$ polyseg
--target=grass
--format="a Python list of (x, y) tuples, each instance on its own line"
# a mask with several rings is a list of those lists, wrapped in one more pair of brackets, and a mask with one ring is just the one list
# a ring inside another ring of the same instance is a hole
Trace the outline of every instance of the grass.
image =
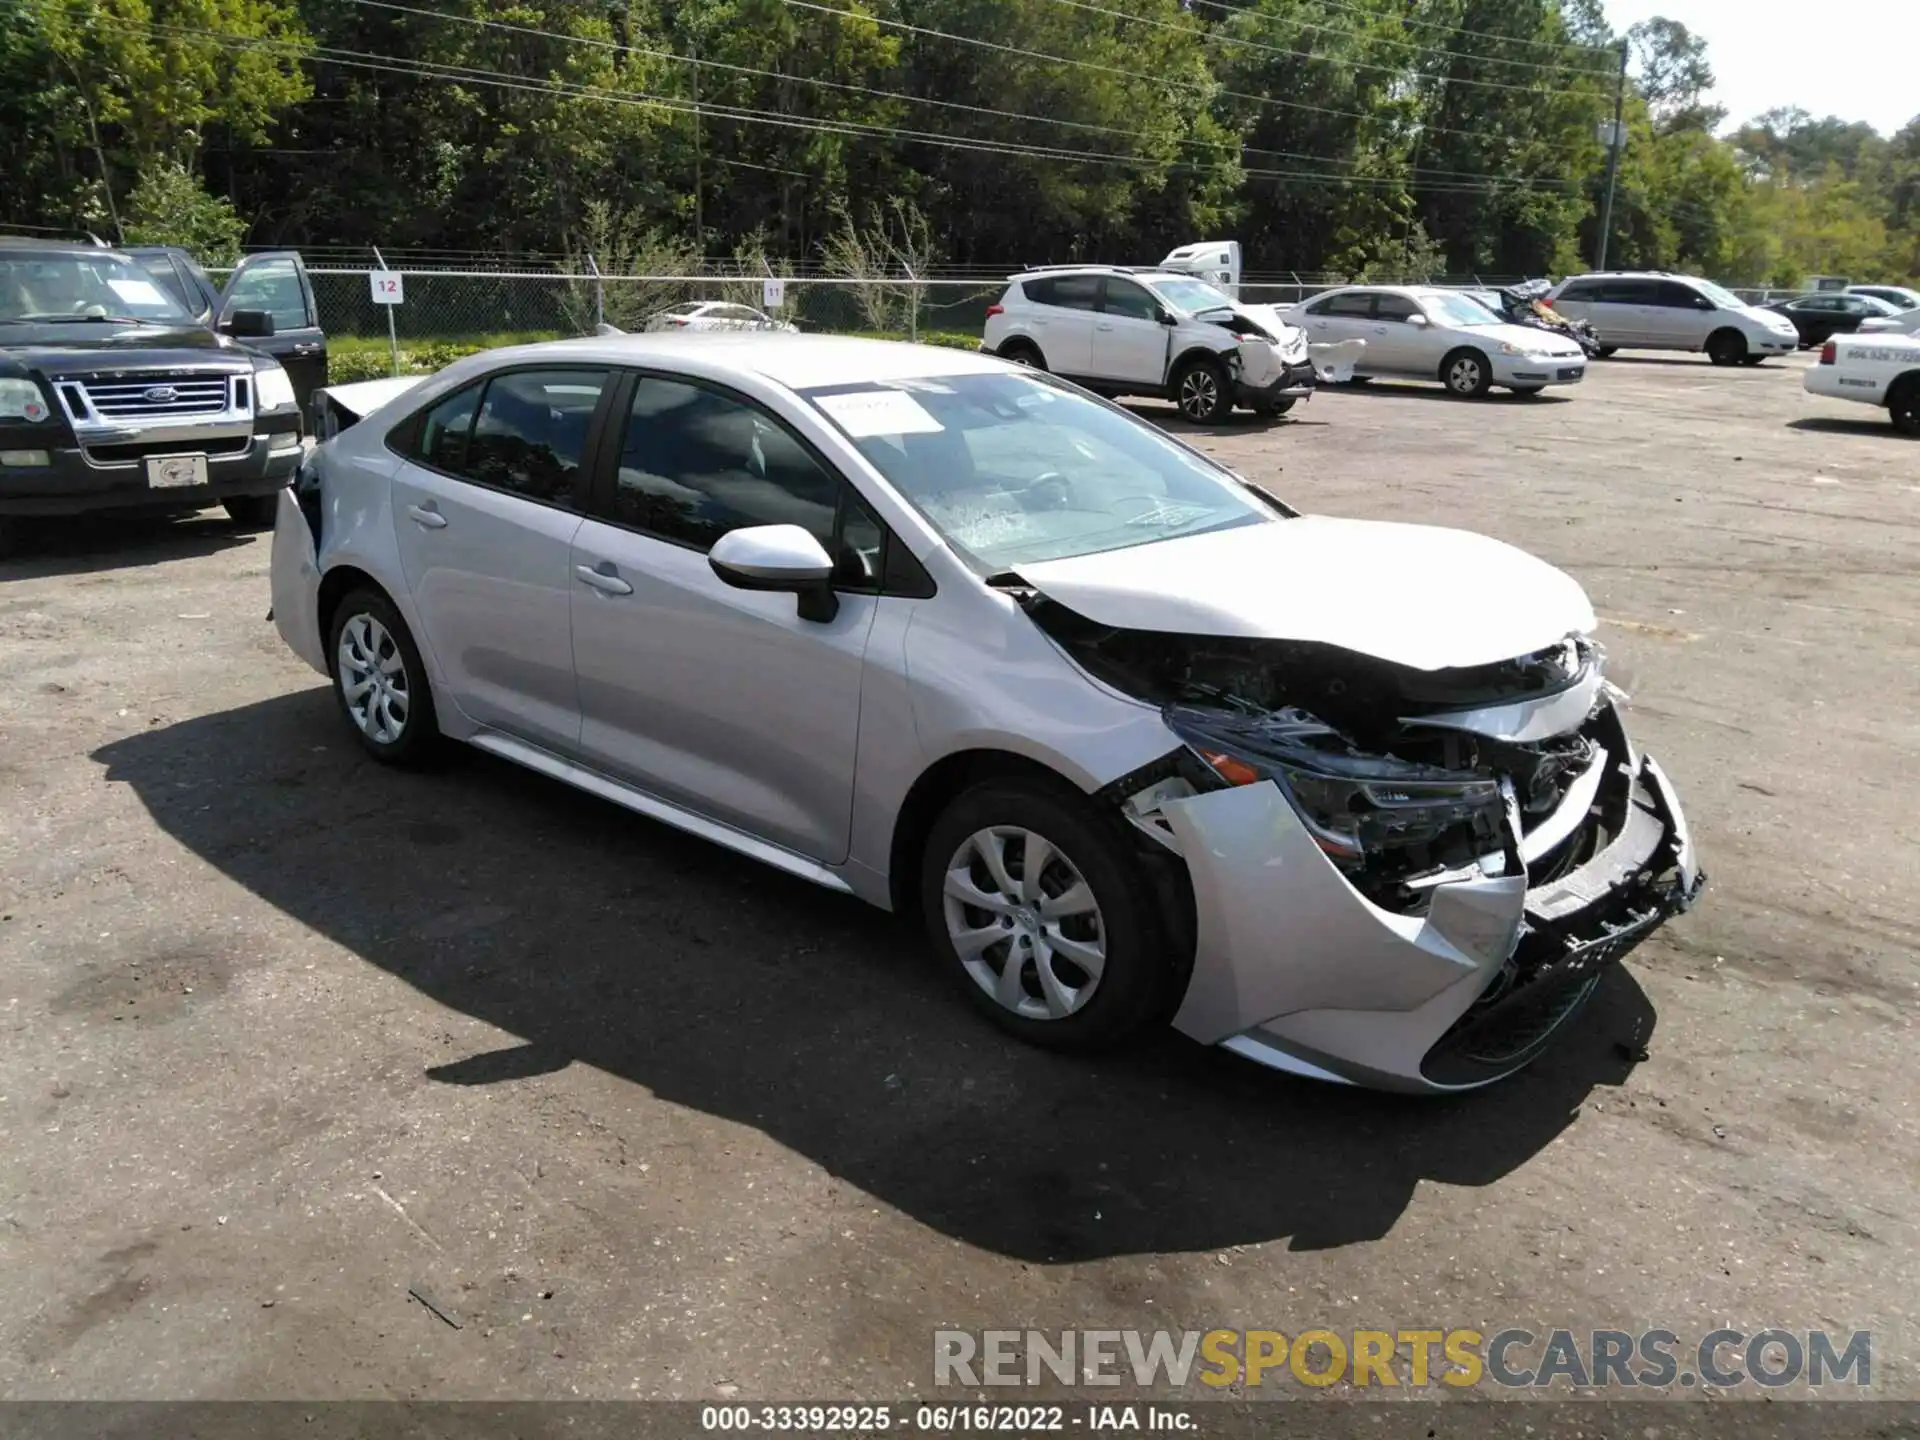
[[(401, 372), (407, 374), (431, 374), (457, 359), (482, 350), (563, 338), (560, 332), (493, 332), (400, 341)], [(337, 384), (384, 377), (392, 373), (392, 358), (387, 337), (328, 336), (328, 381)], [(979, 336), (959, 331), (923, 330), (918, 338), (921, 344), (972, 351), (979, 349)], [(876, 331), (850, 331), (845, 333), (867, 338), (905, 341), (905, 335)]]

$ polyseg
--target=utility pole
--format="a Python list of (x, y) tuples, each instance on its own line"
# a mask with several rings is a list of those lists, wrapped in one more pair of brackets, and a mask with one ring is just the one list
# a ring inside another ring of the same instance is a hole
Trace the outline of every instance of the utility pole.
[(1622, 39), (1619, 49), (1619, 66), (1612, 123), (1609, 138), (1610, 142), (1605, 193), (1598, 240), (1595, 270), (1606, 271), (1613, 204), (1621, 152), (1624, 145), (1623, 107), (1629, 55), (1629, 41)]
[(704, 257), (703, 194), (702, 171), (703, 139), (702, 113), (700, 106), (700, 68), (698, 52), (698, 36), (690, 39), (690, 45), (694, 117), (694, 137), (695, 141), (693, 198), (695, 247), (699, 257)]

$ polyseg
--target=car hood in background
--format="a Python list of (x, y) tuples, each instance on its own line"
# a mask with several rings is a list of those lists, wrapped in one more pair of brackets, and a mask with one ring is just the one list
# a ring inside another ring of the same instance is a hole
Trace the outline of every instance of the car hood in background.
[(1173, 633), (1310, 642), (1336, 646), (1423, 671), (1485, 665), (1537, 651), (1595, 626), (1595, 615), (1581, 586), (1562, 571), (1510, 545), (1472, 532), (1409, 524), (1308, 516), (1014, 567), (1021, 579), (1048, 598), (1103, 626)]
[(322, 393), (354, 421), (362, 419), (390, 401), (413, 389), (430, 377), (426, 375), (410, 375), (325, 386)]
[(1585, 353), (1577, 343), (1564, 336), (1529, 326), (1502, 323), (1490, 326), (1458, 327), (1458, 333), (1479, 337), (1495, 347), (1505, 343), (1529, 354), (1546, 354), (1585, 361)]

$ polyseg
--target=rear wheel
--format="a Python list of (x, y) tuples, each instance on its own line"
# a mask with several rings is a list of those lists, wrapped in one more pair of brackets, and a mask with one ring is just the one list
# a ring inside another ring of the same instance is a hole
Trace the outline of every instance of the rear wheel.
[(1738, 332), (1730, 329), (1723, 329), (1710, 336), (1705, 347), (1710, 361), (1716, 366), (1731, 366), (1745, 362), (1747, 355), (1746, 339)]
[(1889, 392), (1888, 409), (1894, 427), (1903, 434), (1920, 437), (1920, 376), (1909, 375), (1896, 382)]
[(921, 860), (920, 903), (933, 946), (971, 1003), (1004, 1031), (1031, 1043), (1064, 1051), (1113, 1045), (1133, 1034), (1160, 1010), (1172, 973), (1152, 894), (1119, 836), (1074, 793), (1044, 783), (1005, 779), (982, 785), (960, 795), (932, 827)]
[(278, 496), (277, 492), (268, 495), (231, 497), (221, 503), (234, 526), (244, 530), (261, 530), (273, 528), (276, 516)]
[(1175, 375), (1173, 389), (1175, 401), (1184, 417), (1193, 423), (1208, 424), (1222, 420), (1231, 412), (1232, 402), (1226, 370), (1216, 361), (1197, 357), (1184, 363)]
[(1298, 397), (1280, 397), (1274, 399), (1263, 401), (1255, 405), (1255, 413), (1265, 418), (1275, 418), (1285, 415), (1295, 406)]
[(1027, 342), (1014, 342), (1003, 347), (1000, 353), (1000, 357), (1016, 365), (1043, 371), (1047, 369), (1043, 357), (1037, 347)]
[(1615, 356), (1618, 352), (1618, 346), (1598, 346), (1595, 352), (1597, 358), (1605, 359), (1609, 359)]
[(1491, 387), (1491, 367), (1485, 355), (1476, 349), (1463, 348), (1450, 353), (1441, 364), (1440, 378), (1450, 392), (1464, 398), (1479, 398), (1485, 396)]
[(364, 748), (382, 764), (417, 765), (429, 756), (439, 738), (433, 700), (423, 662), (403, 618), (387, 597), (371, 589), (352, 590), (335, 610), (329, 626), (328, 655), (337, 702)]

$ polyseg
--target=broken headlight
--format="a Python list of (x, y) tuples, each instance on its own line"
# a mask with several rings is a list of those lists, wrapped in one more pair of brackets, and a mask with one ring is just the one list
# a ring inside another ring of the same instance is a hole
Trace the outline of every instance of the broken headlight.
[(1394, 884), (1431, 872), (1479, 864), (1500, 872), (1507, 848), (1507, 803), (1497, 780), (1360, 751), (1333, 728), (1297, 708), (1247, 715), (1177, 706), (1167, 710), (1167, 723), (1223, 783), (1236, 786), (1272, 780), (1288, 799), (1321, 849), (1346, 871), (1364, 871)]

